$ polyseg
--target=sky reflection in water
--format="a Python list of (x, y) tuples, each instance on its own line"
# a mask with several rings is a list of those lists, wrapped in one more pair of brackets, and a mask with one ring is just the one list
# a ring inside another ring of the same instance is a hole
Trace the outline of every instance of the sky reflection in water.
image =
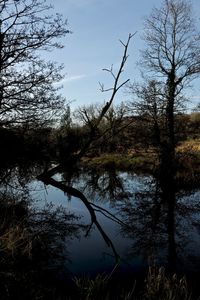
[[(138, 176), (134, 174), (110, 172), (102, 174), (83, 173), (76, 177), (70, 179), (70, 184), (82, 192), (87, 198), (91, 202), (104, 208), (124, 222), (127, 226), (118, 224), (97, 211), (96, 214), (99, 222), (106, 233), (112, 241), (116, 250), (120, 257), (120, 263), (121, 271), (131, 271), (136, 272), (148, 266), (149, 263), (155, 262), (159, 265), (168, 266), (173, 255), (173, 263), (176, 270), (185, 272), (190, 271), (198, 271), (200, 268), (199, 257), (200, 259), (200, 207), (199, 203), (200, 195), (200, 191), (185, 193), (179, 193), (176, 197), (176, 204), (173, 212), (169, 212), (169, 207), (163, 202), (159, 188), (153, 178), (146, 176)], [(65, 263), (67, 268), (76, 275), (82, 273), (94, 274), (99, 272), (110, 271), (114, 268), (116, 261), (112, 249), (107, 246), (100, 233), (94, 225), (86, 238), (83, 231), (78, 238), (74, 238), (70, 244), (66, 244), (66, 248), (70, 257), (70, 262)], [(64, 194), (63, 192), (53, 187), (49, 186), (44, 187), (43, 183), (34, 180), (30, 185), (32, 190), (37, 189), (31, 194), (37, 200), (34, 205), (41, 208), (45, 205), (52, 203), (56, 207), (62, 205), (67, 211), (72, 212), (81, 217), (81, 223), (90, 224), (90, 216), (87, 209), (81, 200)], [(169, 215), (174, 217), (169, 221), (173, 223), (172, 230), (168, 228)], [(66, 180), (64, 175), (57, 175), (56, 179)], [(175, 242), (171, 243), (173, 238)]]

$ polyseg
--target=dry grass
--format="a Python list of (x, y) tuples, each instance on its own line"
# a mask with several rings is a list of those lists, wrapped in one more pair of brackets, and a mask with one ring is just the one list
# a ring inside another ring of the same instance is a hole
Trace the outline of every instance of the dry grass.
[[(144, 282), (143, 286), (143, 290), (136, 291), (137, 283), (134, 281), (133, 285), (126, 290), (122, 289), (118, 291), (117, 286), (109, 286), (110, 280), (110, 276), (106, 275), (97, 275), (95, 279), (83, 278), (75, 279), (76, 286), (79, 292), (79, 296), (81, 300), (92, 300), (96, 299), (101, 300), (109, 300), (113, 299), (120, 300), (181, 300), (191, 300), (192, 296), (188, 288), (187, 282), (185, 277), (178, 279), (177, 275), (170, 276), (166, 276), (164, 268), (150, 267), (148, 274)], [(114, 290), (117, 289), (117, 293), (116, 295)]]
[(191, 300), (192, 298), (191, 294), (188, 289), (186, 278), (184, 277), (180, 279), (174, 274), (173, 276), (169, 277), (166, 276), (164, 268), (160, 268), (153, 267), (149, 268), (149, 272), (146, 281), (146, 287), (145, 285), (146, 290), (144, 294), (144, 299), (149, 300), (183, 300)]
[(5, 252), (13, 257), (15, 257), (20, 251), (20, 255), (25, 255), (29, 257), (31, 257), (32, 247), (32, 238), (30, 234), (27, 229), (22, 226), (18, 225), (17, 226), (10, 228), (7, 232), (0, 236), (0, 245), (1, 251)]
[(192, 139), (194, 140), (188, 140), (183, 142), (178, 146), (176, 150), (178, 154), (179, 153), (199, 153), (200, 155), (200, 139), (194, 139), (196, 140)]

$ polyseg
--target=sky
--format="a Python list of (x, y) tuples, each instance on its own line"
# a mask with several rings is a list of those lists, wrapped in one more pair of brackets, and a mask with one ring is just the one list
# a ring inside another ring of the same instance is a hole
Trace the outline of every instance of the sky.
[[(69, 29), (73, 32), (61, 40), (65, 47), (61, 50), (52, 52), (49, 58), (65, 65), (64, 71), (66, 75), (62, 82), (63, 87), (61, 91), (62, 94), (73, 109), (80, 106), (98, 103), (104, 103), (109, 97), (109, 93), (101, 93), (99, 82), (104, 84), (105, 88), (112, 87), (112, 79), (110, 74), (102, 70), (104, 68), (110, 68), (112, 64), (115, 71), (117, 70), (123, 54), (123, 48), (119, 41), (120, 40), (126, 43), (129, 33), (136, 33), (132, 39), (128, 51), (129, 57), (123, 73), (122, 80), (130, 79), (131, 81), (140, 80), (140, 73), (137, 63), (140, 57), (140, 51), (144, 46), (141, 36), (142, 36), (144, 18), (150, 14), (153, 7), (160, 7), (162, 0), (47, 0), (46, 3), (54, 5), (54, 11), (62, 14), (64, 18), (68, 18)], [(200, 101), (200, 79), (194, 83), (193, 88), (187, 91), (189, 97), (194, 105)], [(199, 23), (200, 9), (200, 0), (190, 0)], [(115, 100), (116, 104), (129, 99), (131, 97), (122, 89)]]

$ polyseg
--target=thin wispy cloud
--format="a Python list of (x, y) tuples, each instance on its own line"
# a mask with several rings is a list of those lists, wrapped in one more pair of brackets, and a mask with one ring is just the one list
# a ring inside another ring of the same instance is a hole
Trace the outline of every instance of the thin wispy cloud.
[(84, 78), (87, 76), (85, 74), (82, 74), (78, 75), (66, 76), (63, 80), (62, 79), (60, 83), (62, 84), (69, 83), (70, 82), (79, 80)]

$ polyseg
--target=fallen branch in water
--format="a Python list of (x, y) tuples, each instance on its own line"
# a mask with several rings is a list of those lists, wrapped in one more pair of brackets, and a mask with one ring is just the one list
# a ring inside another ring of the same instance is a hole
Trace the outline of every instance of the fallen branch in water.
[(63, 192), (80, 199), (84, 204), (88, 210), (90, 214), (91, 219), (91, 223), (89, 227), (89, 229), (87, 233), (88, 234), (91, 229), (93, 224), (95, 224), (97, 228), (98, 229), (107, 245), (111, 248), (115, 256), (116, 262), (118, 263), (120, 257), (119, 256), (111, 240), (105, 232), (98, 221), (96, 217), (95, 211), (92, 207), (90, 203), (84, 195), (78, 190), (77, 189), (70, 186), (67, 186), (62, 183), (43, 173), (44, 174), (39, 175), (38, 178), (41, 181), (46, 185), (50, 185), (55, 187), (63, 191)]

